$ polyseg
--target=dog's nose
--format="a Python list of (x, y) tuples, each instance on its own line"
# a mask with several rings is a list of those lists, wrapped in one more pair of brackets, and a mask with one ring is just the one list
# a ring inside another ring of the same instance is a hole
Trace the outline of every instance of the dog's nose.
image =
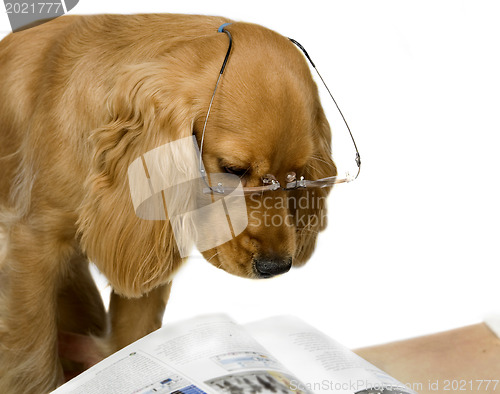
[(285, 273), (289, 271), (292, 265), (292, 257), (283, 259), (284, 258), (266, 257), (261, 257), (254, 259), (254, 268), (257, 275), (261, 278), (268, 278)]

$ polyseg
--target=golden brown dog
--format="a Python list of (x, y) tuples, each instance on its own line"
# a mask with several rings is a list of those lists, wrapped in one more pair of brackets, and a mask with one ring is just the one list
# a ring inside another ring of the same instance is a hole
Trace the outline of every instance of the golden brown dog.
[[(217, 17), (170, 15), (93, 16), (66, 16), (5, 38), (0, 44), (0, 247), (2, 292), (0, 336), (0, 393), (43, 392), (54, 388), (63, 381), (63, 370), (58, 355), (58, 332), (88, 333), (101, 338), (111, 353), (159, 327), (174, 275), (182, 262), (168, 221), (140, 220), (135, 214), (130, 195), (126, 169), (139, 155), (168, 142), (194, 134), (200, 142), (203, 123), (229, 39), (216, 29), (228, 19)], [(273, 173), (282, 184), (291, 170), (312, 180), (337, 174), (330, 156), (330, 130), (319, 101), (317, 89), (304, 56), (287, 38), (260, 26), (237, 22), (229, 26), (234, 42), (230, 60), (215, 99), (204, 143), (203, 160), (208, 172), (235, 172), (246, 186), (259, 185), (264, 174)], [(247, 197), (249, 225), (237, 238), (203, 253), (210, 262), (230, 273), (251, 278), (271, 276), (305, 263), (312, 253), (318, 232), (324, 227), (326, 189), (314, 191), (280, 191), (262, 194), (266, 204)], [(87, 266), (90, 259), (107, 277), (113, 289), (108, 317)], [(308, 205), (282, 204), (282, 200), (306, 197), (317, 201)], [(261, 261), (272, 261), (276, 271), (261, 276), (258, 267)], [(274, 217), (289, 218), (276, 225), (261, 221), (263, 210)]]

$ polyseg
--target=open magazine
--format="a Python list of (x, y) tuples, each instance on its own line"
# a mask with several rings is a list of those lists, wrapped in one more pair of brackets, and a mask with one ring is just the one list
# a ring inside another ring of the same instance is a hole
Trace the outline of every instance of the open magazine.
[(117, 352), (59, 388), (52, 393), (110, 394), (227, 393), (235, 394), (258, 393), (371, 393), (411, 394), (415, 392), (311, 326), (297, 318), (289, 316), (271, 318), (241, 326), (227, 316), (218, 314), (204, 316), (169, 325), (158, 330)]

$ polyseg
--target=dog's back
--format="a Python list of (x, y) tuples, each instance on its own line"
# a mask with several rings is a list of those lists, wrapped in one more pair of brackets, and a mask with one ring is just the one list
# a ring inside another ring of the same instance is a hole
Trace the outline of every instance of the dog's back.
[[(34, 28), (12, 34), (0, 41), (0, 166), (2, 174), (0, 178), (0, 205), (5, 205), (12, 196), (15, 173), (23, 154), (21, 145), (23, 141), (37, 139), (38, 144), (52, 149), (40, 154), (53, 156), (54, 161), (62, 154), (53, 149), (59, 144), (44, 139), (48, 135), (35, 135), (42, 130), (47, 130), (47, 126), (40, 127), (40, 122), (52, 122), (51, 128), (58, 128), (59, 124), (72, 125), (73, 130), (55, 130), (50, 134), (82, 134), (102, 125), (107, 112), (104, 104), (107, 94), (115, 80), (120, 65), (147, 61), (167, 51), (181, 39), (186, 40), (198, 36), (203, 29), (209, 30), (223, 18), (199, 16), (198, 15), (128, 15), (64, 16)], [(64, 163), (71, 165), (78, 163), (77, 151), (68, 153), (75, 159), (73, 163)], [(68, 141), (77, 145), (82, 141)], [(78, 110), (87, 112), (76, 114)]]
[(0, 177), (0, 204), (6, 204), (11, 191), (14, 173), (19, 164), (19, 151), (23, 135), (27, 132), (26, 127), (33, 113), (36, 102), (40, 76), (47, 50), (58, 37), (58, 33), (75, 18), (69, 17), (55, 21), (42, 28), (28, 30), (9, 35), (0, 42), (0, 166), (2, 175)]

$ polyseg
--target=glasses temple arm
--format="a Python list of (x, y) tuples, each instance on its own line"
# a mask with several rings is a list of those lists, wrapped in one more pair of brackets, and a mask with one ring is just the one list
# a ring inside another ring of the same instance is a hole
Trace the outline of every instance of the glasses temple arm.
[(327, 85), (308, 53), (302, 45), (297, 41), (291, 38), (288, 39), (299, 48), (304, 54), (312, 66), (315, 70), (329, 94), (334, 103), (344, 122), (347, 128), (354, 146), (356, 152), (356, 156), (355, 161), (359, 170), (354, 178), (355, 180), (358, 176), (361, 169), (361, 160), (359, 152), (355, 140), (348, 124), (340, 108)]
[(202, 155), (204, 142), (204, 138), (209, 116), (218, 86), (223, 74), (229, 58), (231, 52), (232, 46), (232, 38), (231, 33), (224, 28), (229, 24), (224, 24), (219, 28), (219, 32), (223, 32), (226, 33), (229, 39), (229, 43), (227, 51), (217, 79), (213, 93), (210, 102), (206, 117), (204, 123), (200, 144), (199, 161), (199, 167), (204, 179), (206, 175), (203, 169), (202, 159)]

